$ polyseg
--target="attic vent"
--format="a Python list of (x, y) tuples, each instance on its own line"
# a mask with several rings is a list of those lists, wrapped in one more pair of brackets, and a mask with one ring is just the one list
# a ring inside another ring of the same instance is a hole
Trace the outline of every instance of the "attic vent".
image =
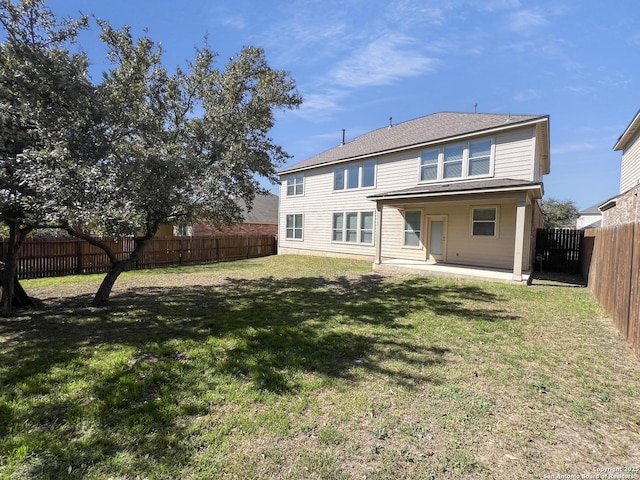
[(392, 117), (389, 117), (389, 124), (388, 128), (392, 128), (393, 124), (392, 123), (392, 119), (393, 121)]

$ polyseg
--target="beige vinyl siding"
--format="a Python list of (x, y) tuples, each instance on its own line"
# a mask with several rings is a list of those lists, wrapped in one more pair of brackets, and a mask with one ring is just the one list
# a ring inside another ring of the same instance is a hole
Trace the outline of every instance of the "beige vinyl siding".
[[(376, 191), (375, 186), (361, 189), (333, 191), (333, 167), (325, 167), (305, 172), (304, 187), (304, 196), (286, 196), (286, 175), (281, 179), (279, 221), (279, 243), (280, 251), (299, 250), (317, 251), (340, 254), (363, 255), (372, 258), (375, 253), (374, 244), (332, 242), (332, 229), (333, 213), (344, 212), (374, 212), (374, 227), (376, 220), (376, 203), (365, 198)], [(286, 238), (286, 215), (304, 213), (303, 224), (303, 237), (301, 241)]]
[(378, 159), (378, 191), (385, 192), (399, 190), (416, 186), (419, 181), (419, 172), (420, 154), (421, 150), (417, 149), (415, 150), (389, 155)]
[[(410, 211), (419, 210), (423, 212), (421, 230), (422, 248), (403, 247), (402, 242), (403, 221), (402, 210), (387, 207), (383, 211), (383, 229), (382, 258), (396, 258), (416, 260), (426, 260), (425, 244), (426, 240), (425, 215), (447, 215), (446, 252), (446, 263), (509, 269), (513, 268), (513, 261), (515, 238), (515, 226), (516, 204), (514, 200), (482, 200), (455, 204), (437, 203), (407, 205), (403, 206), (404, 210)], [(471, 232), (471, 208), (484, 206), (496, 206), (498, 210), (498, 237), (472, 237)]]
[(495, 144), (495, 178), (505, 178), (518, 179), (532, 181), (536, 180), (534, 173), (535, 143), (534, 141), (535, 127), (528, 127), (522, 129), (500, 133), (496, 135)]
[(626, 149), (624, 149), (622, 156), (621, 178), (620, 187), (620, 193), (623, 193), (636, 185), (640, 182), (640, 133), (638, 133)]

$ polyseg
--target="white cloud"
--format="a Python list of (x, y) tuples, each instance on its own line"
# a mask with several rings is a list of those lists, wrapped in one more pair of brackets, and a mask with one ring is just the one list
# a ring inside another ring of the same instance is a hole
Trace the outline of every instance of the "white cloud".
[(229, 10), (221, 8), (216, 8), (212, 11), (211, 16), (213, 23), (238, 30), (243, 30), (247, 27), (247, 23), (244, 17), (235, 13), (231, 13)]
[(593, 87), (587, 86), (580, 86), (574, 85), (576, 86), (568, 86), (564, 87), (564, 90), (570, 93), (576, 94), (579, 95), (584, 95), (594, 93), (595, 89)]
[(329, 76), (334, 83), (341, 87), (348, 88), (355, 88), (364, 86), (387, 85), (401, 78), (417, 76), (435, 69), (436, 60), (425, 55), (417, 50), (410, 48), (412, 40), (402, 35), (387, 35), (373, 41), (357, 52), (351, 57), (338, 64), (334, 69), (330, 71)]
[(581, 143), (574, 143), (551, 147), (551, 154), (555, 155), (588, 151), (597, 149), (602, 148), (603, 144), (599, 143), (579, 142)]
[(521, 10), (507, 15), (508, 24), (508, 28), (514, 32), (523, 33), (527, 33), (547, 24), (547, 20), (543, 14), (538, 11), (532, 10)]
[(538, 99), (542, 98), (542, 95), (537, 91), (533, 89), (527, 89), (517, 93), (512, 97), (515, 101), (522, 102)]
[(322, 121), (327, 119), (335, 112), (345, 110), (340, 102), (345, 98), (347, 92), (335, 90), (331, 90), (321, 93), (317, 93), (303, 94), (304, 101), (299, 109), (292, 112), (296, 115), (310, 121)]

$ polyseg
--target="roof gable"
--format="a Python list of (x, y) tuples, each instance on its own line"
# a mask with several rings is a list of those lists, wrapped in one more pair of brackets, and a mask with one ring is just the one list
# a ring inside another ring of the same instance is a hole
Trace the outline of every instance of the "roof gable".
[(626, 129), (623, 133), (619, 138), (616, 144), (613, 149), (615, 151), (622, 150), (626, 148), (629, 142), (633, 139), (640, 129), (640, 111), (639, 109), (634, 118)]
[(375, 130), (282, 170), (281, 174), (294, 172), (324, 165), (338, 163), (390, 152), (413, 148), (428, 144), (507, 128), (511, 128), (529, 123), (535, 123), (548, 120), (548, 116), (532, 115), (490, 114), (468, 113), (440, 112)]

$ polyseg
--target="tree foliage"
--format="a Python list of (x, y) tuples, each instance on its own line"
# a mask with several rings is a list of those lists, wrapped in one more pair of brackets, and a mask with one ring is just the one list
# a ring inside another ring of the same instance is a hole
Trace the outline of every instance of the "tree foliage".
[(2, 309), (4, 314), (10, 314), (13, 295), (17, 255), (25, 237), (35, 228), (50, 224), (57, 216), (57, 209), (62, 201), (60, 187), (79, 158), (87, 158), (87, 152), (95, 151), (90, 130), (95, 123), (93, 88), (87, 78), (87, 59), (82, 53), (71, 53), (70, 49), (80, 30), (88, 26), (87, 18), (58, 21), (54, 14), (40, 0), (21, 0), (16, 3), (9, 0), (0, 0), (0, 23), (6, 36), (0, 44), (0, 220), (9, 228), (9, 245), (2, 277)]
[(570, 200), (558, 200), (551, 197), (543, 200), (541, 207), (545, 218), (544, 224), (545, 228), (552, 228), (575, 227), (576, 220), (579, 215), (578, 210), (574, 202)]
[[(276, 109), (296, 108), (302, 101), (289, 74), (269, 67), (262, 49), (247, 46), (221, 69), (216, 66), (217, 55), (206, 45), (196, 51), (194, 60), (170, 73), (163, 63), (161, 46), (145, 36), (136, 39), (128, 26), (117, 30), (105, 21), (97, 21), (101, 38), (108, 49), (111, 66), (96, 86), (91, 84), (86, 73), (87, 57), (70, 53), (68, 46), (88, 23), (87, 17), (59, 22), (41, 0), (0, 0), (0, 17), (8, 39), (2, 44), (0, 106), (3, 143), (0, 147), (2, 162), (0, 219), (11, 227), (12, 221), (25, 234), (35, 227), (54, 224), (104, 249), (112, 263), (93, 303), (105, 304), (118, 275), (133, 264), (161, 224), (205, 219), (220, 224), (241, 219), (240, 201), (250, 207), (256, 193), (262, 192), (256, 176), (274, 179), (276, 169), (289, 155), (269, 137)], [(95, 237), (95, 233), (113, 237), (134, 235), (136, 248), (129, 258), (121, 259)]]

